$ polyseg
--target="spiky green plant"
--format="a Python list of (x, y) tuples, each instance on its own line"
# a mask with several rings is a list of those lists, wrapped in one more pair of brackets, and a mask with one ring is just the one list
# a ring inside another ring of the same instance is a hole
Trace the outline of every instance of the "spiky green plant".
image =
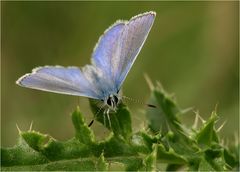
[[(216, 111), (212, 112), (210, 118), (202, 123), (198, 128), (196, 123), (190, 128), (186, 128), (177, 117), (185, 112), (178, 107), (173, 99), (162, 88), (158, 83), (156, 87), (151, 86), (152, 92), (150, 102), (158, 106), (154, 109), (147, 109), (146, 116), (148, 120), (148, 127), (142, 128), (138, 131), (133, 133), (132, 131), (130, 113), (127, 107), (123, 104), (120, 105), (116, 113), (110, 115), (111, 126), (105, 121), (105, 126), (112, 131), (109, 136), (101, 141), (96, 141), (94, 133), (87, 125), (84, 120), (83, 116), (78, 107), (71, 115), (73, 124), (75, 128), (75, 136), (71, 139), (67, 141), (59, 141), (50, 136), (32, 130), (26, 131), (19, 131), (19, 136), (17, 144), (10, 148), (1, 148), (1, 170), (7, 171), (10, 170), (36, 171), (41, 170), (57, 170), (66, 171), (70, 170), (79, 171), (107, 171), (120, 170), (133, 171), (182, 170), (201, 171), (205, 170), (210, 171), (239, 170), (239, 144), (231, 145), (231, 147), (224, 146), (221, 141), (215, 128), (215, 124), (218, 117)], [(100, 111), (96, 118), (100, 123), (104, 123), (103, 115)], [(94, 102), (90, 101), (93, 113), (96, 114), (97, 108)], [(199, 119), (198, 113), (195, 119)]]

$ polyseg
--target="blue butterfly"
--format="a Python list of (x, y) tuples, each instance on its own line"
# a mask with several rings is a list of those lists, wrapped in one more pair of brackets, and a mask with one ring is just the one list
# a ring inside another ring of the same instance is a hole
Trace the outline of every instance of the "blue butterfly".
[(103, 101), (106, 106), (111, 110), (116, 110), (118, 105), (122, 98), (120, 91), (122, 85), (125, 79), (144, 43), (153, 24), (156, 14), (155, 12), (147, 12), (133, 17), (128, 21), (118, 21), (108, 28), (100, 38), (94, 49), (91, 60), (93, 64), (84, 66), (81, 70), (77, 67), (48, 66), (38, 67), (32, 70), (32, 73), (26, 74), (18, 79), (16, 83), (21, 86), (29, 88), (63, 94), (78, 96), (82, 96)]

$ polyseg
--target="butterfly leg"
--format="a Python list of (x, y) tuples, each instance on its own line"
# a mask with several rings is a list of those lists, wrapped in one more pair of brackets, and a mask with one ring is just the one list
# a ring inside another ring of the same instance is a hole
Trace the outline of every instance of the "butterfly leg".
[(110, 110), (108, 109), (107, 108), (107, 113), (106, 113), (108, 120), (110, 129), (112, 129), (111, 122), (109, 114)]
[(105, 128), (106, 126), (106, 110), (104, 110), (103, 117), (103, 121)]

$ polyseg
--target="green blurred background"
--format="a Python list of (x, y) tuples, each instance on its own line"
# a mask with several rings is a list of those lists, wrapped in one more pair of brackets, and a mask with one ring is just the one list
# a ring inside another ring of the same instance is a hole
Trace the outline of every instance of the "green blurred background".
[[(157, 17), (147, 40), (124, 84), (123, 91), (125, 95), (145, 102), (151, 93), (142, 74), (147, 73), (153, 81), (158, 80), (162, 83), (166, 90), (176, 95), (178, 102), (181, 108), (194, 107), (203, 117), (207, 118), (218, 103), (218, 112), (220, 116), (219, 125), (223, 122), (228, 121), (220, 134), (226, 138), (232, 138), (237, 131), (239, 123), (238, 90), (239, 83), (238, 72), (238, 37), (238, 2), (1, 2), (1, 25), (2, 46), (1, 59), (1, 108), (1, 134), (2, 146), (12, 146), (16, 141), (18, 133), (16, 126), (16, 122), (21, 130), (27, 130), (33, 120), (33, 128), (43, 133), (47, 133), (58, 139), (64, 140), (73, 136), (74, 132), (69, 114), (73, 111), (78, 103), (88, 122), (93, 118), (89, 108), (87, 98), (69, 96), (38, 91), (19, 87), (14, 83), (20, 76), (31, 71), (34, 67), (46, 65), (83, 66), (89, 63), (92, 51), (100, 35), (112, 24), (119, 19), (128, 19), (137, 14), (152, 10), (157, 12)], [(132, 118), (134, 125), (134, 131), (143, 126), (142, 122), (144, 118), (144, 108), (141, 104), (127, 103), (133, 113)], [(100, 124), (95, 122), (91, 128), (100, 136), (107, 132)], [(180, 118), (188, 125), (192, 123), (195, 115), (193, 111)]]

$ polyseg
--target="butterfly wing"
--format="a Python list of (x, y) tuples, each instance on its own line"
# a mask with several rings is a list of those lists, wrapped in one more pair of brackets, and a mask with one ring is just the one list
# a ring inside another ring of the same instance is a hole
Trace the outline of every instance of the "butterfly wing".
[(114, 82), (111, 84), (119, 91), (120, 88), (127, 75), (133, 64), (145, 41), (152, 26), (155, 18), (155, 12), (147, 12), (134, 17), (128, 21), (118, 21), (106, 31), (100, 39), (95, 49), (92, 57), (92, 61), (93, 65), (94, 65), (102, 70), (104, 74), (108, 76), (110, 81)]
[[(67, 68), (59, 66), (46, 66), (44, 67), (40, 67), (33, 69), (32, 73), (28, 74), (25, 75), (18, 79), (16, 83), (21, 86), (34, 89), (52, 92), (57, 93), (72, 95), (90, 97), (88, 98), (100, 99), (101, 95), (96, 88), (92, 80), (95, 80), (93, 73), (89, 69), (85, 69), (83, 73), (79, 68), (75, 67), (67, 67)], [(91, 80), (88, 79), (91, 78)]]
[(146, 12), (148, 13), (141, 14), (132, 18), (125, 26), (121, 37), (120, 50), (120, 56), (117, 60), (116, 58), (116, 62), (118, 65), (117, 69), (116, 67), (117, 75), (117, 81), (116, 81), (119, 88), (120, 88), (128, 73), (131, 68), (145, 41), (149, 33), (154, 21), (156, 13), (152, 12)]
[(94, 49), (92, 56), (92, 64), (101, 70), (106, 78), (107, 79), (114, 84), (115, 80), (114, 82), (115, 77), (114, 76), (115, 69), (114, 65), (117, 64), (114, 62), (115, 58), (119, 57), (120, 53), (119, 51), (120, 49), (119, 45), (121, 37), (121, 35), (125, 26), (125, 22), (121, 21), (118, 21), (108, 28), (100, 38)]
[(118, 21), (107, 30), (100, 39), (94, 51), (92, 59), (92, 65), (87, 65), (81, 70), (76, 67), (69, 67), (67, 68), (59, 66), (50, 66), (40, 67), (33, 70), (32, 73), (24, 75), (24, 76), (18, 79), (17, 84), (24, 87), (46, 91), (70, 95), (83, 96), (96, 99), (103, 99), (110, 94), (118, 92), (122, 84), (137, 56), (149, 32), (155, 17), (155, 12), (149, 12), (133, 17), (129, 22), (125, 21)]

